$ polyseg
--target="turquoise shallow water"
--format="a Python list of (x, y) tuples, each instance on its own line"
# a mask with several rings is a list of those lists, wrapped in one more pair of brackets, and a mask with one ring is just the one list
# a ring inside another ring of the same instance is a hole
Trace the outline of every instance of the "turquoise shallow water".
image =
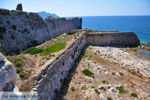
[(135, 32), (140, 40), (140, 42), (150, 42), (150, 16), (89, 16), (85, 17), (81, 17), (83, 21), (82, 24), (82, 28), (88, 28), (94, 30), (115, 30), (123, 32), (126, 31), (131, 32)]

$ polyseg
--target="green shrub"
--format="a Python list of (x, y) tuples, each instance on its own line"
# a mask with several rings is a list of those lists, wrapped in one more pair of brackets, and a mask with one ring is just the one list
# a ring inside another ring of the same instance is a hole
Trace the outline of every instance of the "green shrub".
[(94, 75), (94, 73), (87, 69), (85, 69), (81, 72), (84, 74), (89, 77), (92, 77), (90, 76)]
[(122, 94), (126, 93), (126, 89), (125, 91), (123, 86), (119, 86), (121, 87), (117, 87), (117, 90), (120, 91), (118, 92)]
[(107, 84), (108, 84), (110, 83), (106, 80), (102, 80), (102, 83)]
[(30, 48), (29, 48), (23, 51), (22, 53), (27, 54), (37, 54), (43, 52), (43, 49), (41, 48), (32, 47)]
[(19, 67), (16, 68), (17, 73), (20, 73), (21, 72), (21, 68)]
[(23, 64), (19, 61), (15, 60), (14, 62), (16, 66), (21, 66)]
[(87, 89), (87, 85), (85, 85), (81, 88), (85, 90)]
[(91, 86), (91, 88), (96, 88), (93, 86)]
[(24, 76), (24, 71), (23, 71), (19, 73), (19, 76), (22, 78), (24, 78), (25, 74)]
[(89, 57), (92, 57), (92, 54), (90, 54)]
[(138, 95), (135, 93), (134, 93), (129, 94), (133, 97), (138, 98)]
[(44, 51), (40, 54), (42, 55), (46, 55), (50, 54), (54, 52), (57, 52), (65, 48), (66, 44), (67, 43), (56, 43), (54, 44), (43, 50)]
[(86, 58), (87, 57), (86, 53), (84, 53), (83, 58)]
[(95, 93), (101, 94), (100, 93), (95, 87), (94, 89)]
[(24, 56), (18, 56), (14, 59), (23, 61), (25, 58)]
[(90, 56), (89, 58), (88, 56), (88, 60), (91, 60)]
[(125, 75), (121, 72), (118, 73), (122, 76), (123, 76)]

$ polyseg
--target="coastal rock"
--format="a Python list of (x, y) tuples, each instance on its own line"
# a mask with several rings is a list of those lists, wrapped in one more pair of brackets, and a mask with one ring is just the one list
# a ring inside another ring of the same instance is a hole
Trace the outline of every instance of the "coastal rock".
[[(11, 82), (15, 79), (16, 75), (16, 70), (13, 64), (11, 63), (5, 58), (1, 63), (0, 61), (0, 91), (7, 90), (13, 90), (11, 89), (13, 88), (10, 89), (10, 85), (9, 83)], [(2, 55), (1, 52), (0, 55)], [(12, 83), (11, 85), (12, 87)], [(9, 87), (8, 85), (9, 84)]]
[(18, 4), (16, 10), (18, 10), (23, 11), (22, 6), (22, 4)]

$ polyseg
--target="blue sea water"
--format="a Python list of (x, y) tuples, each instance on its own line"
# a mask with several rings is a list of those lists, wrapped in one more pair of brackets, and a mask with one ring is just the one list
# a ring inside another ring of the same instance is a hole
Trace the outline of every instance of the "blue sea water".
[(94, 30), (115, 30), (123, 32), (127, 31), (130, 32), (135, 32), (140, 40), (140, 42), (150, 42), (150, 16), (89, 16), (87, 17), (81, 17), (82, 19), (82, 28), (88, 28)]

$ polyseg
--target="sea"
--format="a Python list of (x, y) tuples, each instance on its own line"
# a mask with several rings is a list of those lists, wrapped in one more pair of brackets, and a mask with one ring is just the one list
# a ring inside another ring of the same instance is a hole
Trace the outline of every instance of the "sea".
[(123, 32), (135, 32), (139, 39), (141, 43), (146, 42), (150, 42), (150, 16), (85, 16), (80, 18), (82, 18), (82, 27), (83, 29), (86, 28), (94, 30), (110, 31), (113, 30)]

